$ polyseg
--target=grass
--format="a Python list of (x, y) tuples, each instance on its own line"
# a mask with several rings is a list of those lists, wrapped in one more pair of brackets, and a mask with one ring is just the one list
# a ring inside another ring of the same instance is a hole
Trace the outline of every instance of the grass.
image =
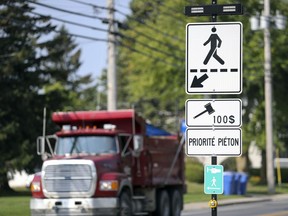
[(27, 189), (22, 189), (24, 188), (18, 189), (18, 188), (13, 191), (8, 193), (0, 194), (0, 216), (26, 216), (30, 216), (30, 212), (29, 205), (31, 196), (29, 190)]
[[(30, 216), (29, 204), (31, 197), (30, 193), (28, 189), (18, 188), (13, 192), (2, 194), (0, 194), (0, 216)], [(198, 202), (208, 202), (212, 196), (204, 194), (203, 184), (191, 183), (187, 182), (188, 190), (187, 194), (185, 194), (184, 199), (185, 203)], [(248, 184), (247, 189), (247, 194), (244, 196), (259, 195), (263, 195), (267, 194), (267, 185), (260, 185)], [(280, 186), (276, 185), (276, 193), (281, 194), (288, 193), (288, 184), (283, 184)], [(227, 196), (223, 195), (218, 195), (219, 200), (224, 199), (230, 199), (244, 197), (240, 195), (231, 195)]]
[[(184, 195), (184, 201), (185, 203), (198, 202), (203, 202), (207, 201), (207, 202), (211, 199), (211, 195), (204, 194), (204, 189), (203, 184), (194, 183), (188, 182), (187, 185), (188, 189), (187, 187), (188, 192)], [(226, 196), (222, 195), (218, 195), (219, 200), (220, 199), (234, 198), (241, 197), (237, 195)]]

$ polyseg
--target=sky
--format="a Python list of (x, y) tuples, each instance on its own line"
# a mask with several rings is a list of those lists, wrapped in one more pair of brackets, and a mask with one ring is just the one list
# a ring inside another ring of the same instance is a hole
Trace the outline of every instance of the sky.
[[(94, 16), (102, 18), (108, 18), (108, 10), (98, 8), (98, 6), (103, 7), (108, 7), (108, 0), (37, 0), (41, 5), (31, 4), (31, 6), (35, 7), (35, 12), (45, 15), (49, 15), (53, 24), (57, 25), (58, 31), (63, 24), (67, 28), (70, 34), (81, 35), (88, 37), (107, 40), (108, 38), (108, 24), (104, 24), (100, 19), (85, 17), (85, 15), (90, 16)], [(74, 36), (75, 41), (79, 48), (81, 48), (81, 55), (80, 60), (82, 64), (78, 72), (79, 75), (91, 74), (95, 80), (100, 76), (103, 69), (107, 67), (107, 52), (108, 44), (107, 42), (92, 40)], [(119, 12), (115, 12), (115, 19), (122, 21), (130, 14), (129, 4), (131, 0), (114, 0), (115, 8)], [(87, 27), (82, 27), (64, 22), (61, 20), (78, 23), (86, 26)], [(104, 29), (104, 31), (95, 30), (95, 28)], [(64, 10), (69, 12), (62, 11)]]

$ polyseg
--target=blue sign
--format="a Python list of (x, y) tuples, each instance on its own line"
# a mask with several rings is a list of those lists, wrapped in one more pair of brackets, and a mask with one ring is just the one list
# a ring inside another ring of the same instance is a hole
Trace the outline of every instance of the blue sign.
[(205, 165), (204, 174), (204, 193), (207, 194), (223, 194), (223, 166), (221, 165)]

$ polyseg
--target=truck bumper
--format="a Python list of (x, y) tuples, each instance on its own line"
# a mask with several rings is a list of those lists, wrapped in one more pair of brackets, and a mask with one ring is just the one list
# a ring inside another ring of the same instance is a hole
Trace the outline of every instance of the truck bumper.
[(113, 216), (117, 215), (118, 209), (118, 198), (79, 198), (81, 199), (73, 198), (66, 199), (60, 198), (62, 199), (31, 199), (30, 204), (31, 216), (77, 216), (92, 216), (96, 215), (107, 216)]

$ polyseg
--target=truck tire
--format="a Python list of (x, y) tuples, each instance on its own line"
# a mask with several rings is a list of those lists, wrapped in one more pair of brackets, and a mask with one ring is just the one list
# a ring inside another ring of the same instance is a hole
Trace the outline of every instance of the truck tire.
[(168, 192), (166, 190), (162, 190), (160, 191), (159, 192), (157, 198), (157, 202), (156, 207), (157, 205), (156, 214), (154, 215), (161, 216), (170, 216), (170, 205)]
[(119, 206), (120, 210), (119, 211), (118, 216), (132, 216), (132, 206), (131, 197), (129, 193), (125, 191), (123, 191), (119, 197)]
[(171, 216), (180, 216), (182, 208), (182, 196), (179, 190), (177, 189), (176, 189), (172, 191), (171, 196), (170, 202), (171, 210)]

